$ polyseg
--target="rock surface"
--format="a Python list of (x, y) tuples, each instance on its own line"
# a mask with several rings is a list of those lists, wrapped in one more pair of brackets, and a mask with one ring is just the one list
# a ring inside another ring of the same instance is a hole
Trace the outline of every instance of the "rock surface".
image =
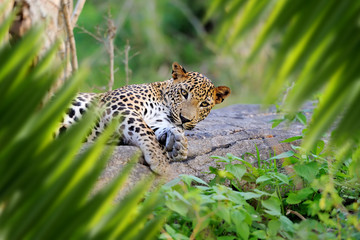
[[(256, 155), (256, 149), (255, 144), (257, 146), (262, 160), (269, 158), (269, 155), (274, 153), (278, 154), (292, 149), (289, 143), (279, 143), (283, 140), (300, 134), (304, 126), (295, 123), (288, 127), (281, 125), (272, 130), (270, 120), (280, 118), (273, 108), (265, 112), (260, 112), (260, 105), (234, 105), (220, 109), (213, 110), (207, 118), (201, 122), (192, 131), (185, 131), (188, 138), (189, 153), (188, 160), (181, 162), (172, 162), (171, 166), (177, 174), (187, 174), (199, 177), (208, 182), (213, 176), (203, 173), (209, 171), (209, 166), (220, 166), (223, 164), (215, 162), (217, 161), (210, 156), (225, 156), (229, 153), (240, 157), (246, 153), (251, 153)], [(136, 147), (132, 146), (117, 146), (105, 170), (99, 180), (96, 189), (101, 188), (115, 177), (129, 160), (133, 154), (140, 150)], [(148, 166), (145, 165), (143, 159), (140, 159), (139, 163), (137, 163), (130, 178), (127, 188), (133, 185), (146, 175), (155, 175), (156, 181), (160, 181), (160, 178), (151, 172)], [(247, 154), (246, 160), (251, 163), (257, 165), (257, 159)]]

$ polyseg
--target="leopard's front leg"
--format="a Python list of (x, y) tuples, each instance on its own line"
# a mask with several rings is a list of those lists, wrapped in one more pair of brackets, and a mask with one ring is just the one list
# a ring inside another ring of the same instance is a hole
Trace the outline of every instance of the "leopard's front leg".
[[(157, 139), (155, 134), (153, 130), (143, 121), (135, 120), (134, 116), (125, 116), (122, 123), (119, 128), (119, 130), (126, 142), (131, 143), (139, 147), (142, 151), (146, 162), (149, 164), (152, 171), (160, 175), (173, 175), (170, 167), (169, 160), (167, 157), (165, 152)], [(140, 118), (139, 116), (135, 118)]]

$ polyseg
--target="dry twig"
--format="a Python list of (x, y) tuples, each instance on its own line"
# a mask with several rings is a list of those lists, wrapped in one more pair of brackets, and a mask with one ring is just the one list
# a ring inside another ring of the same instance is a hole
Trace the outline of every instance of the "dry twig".
[(96, 40), (102, 43), (104, 42), (104, 40), (98, 36), (89, 31), (85, 28), (81, 26), (77, 25), (75, 26), (80, 29), (82, 32), (83, 33), (87, 34), (94, 38)]
[(104, 34), (100, 33), (102, 32), (100, 28), (96, 28), (96, 34), (93, 33), (87, 30), (83, 27), (77, 25), (76, 27), (80, 29), (84, 33), (88, 34), (89, 35), (99, 42), (103, 44), (104, 44), (107, 53), (108, 53), (109, 57), (110, 67), (109, 66), (110, 77), (108, 85), (108, 91), (112, 90), (114, 83), (114, 72), (115, 74), (114, 65), (114, 41), (116, 34), (116, 30), (117, 30), (113, 20), (112, 21), (111, 16), (108, 12), (107, 23), (106, 38), (100, 37)]
[[(75, 26), (78, 28), (84, 33), (88, 34), (100, 43), (104, 44), (106, 51), (109, 56), (110, 68), (109, 66), (110, 76), (108, 86), (108, 90), (112, 90), (114, 83), (114, 74), (116, 70), (114, 68), (114, 53), (116, 49), (115, 50), (114, 41), (116, 34), (117, 29), (111, 17), (110, 13), (108, 13), (107, 21), (106, 38), (102, 37), (104, 30), (98, 27), (95, 28), (96, 34), (93, 33), (81, 26), (77, 25)], [(131, 47), (128, 40), (127, 41), (124, 50), (124, 61), (126, 78), (125, 79), (125, 84), (128, 85), (131, 77), (131, 70), (129, 67), (129, 61), (135, 56), (139, 54), (139, 52), (137, 52), (130, 57), (130, 51)]]
[(86, 1), (87, 0), (78, 0), (75, 6), (75, 9), (74, 9), (72, 14), (71, 17), (72, 26), (75, 26), (76, 23), (80, 14), (82, 11), (84, 5)]
[(73, 26), (70, 18), (69, 7), (69, 2), (66, 0), (61, 0), (61, 8), (64, 18), (66, 29), (68, 37), (68, 42), (70, 47), (71, 59), (72, 72), (74, 72), (78, 69), (78, 65), (77, 58), (75, 41), (73, 31)]
[(130, 84), (129, 83), (129, 77), (131, 69), (130, 71), (129, 66), (129, 53), (131, 48), (128, 40), (127, 40), (124, 51), (125, 57), (124, 61), (125, 67), (126, 81), (126, 85)]
[(114, 83), (114, 40), (116, 33), (116, 28), (113, 21), (110, 17), (111, 17), (110, 12), (107, 21), (107, 45), (107, 51), (109, 55), (110, 65), (110, 77), (108, 87), (109, 92), (111, 90), (112, 90)]
[(297, 216), (302, 220), (306, 220), (306, 218), (299, 213), (299, 212), (291, 210), (292, 209), (287, 209), (286, 215), (289, 215), (290, 213), (296, 215)]

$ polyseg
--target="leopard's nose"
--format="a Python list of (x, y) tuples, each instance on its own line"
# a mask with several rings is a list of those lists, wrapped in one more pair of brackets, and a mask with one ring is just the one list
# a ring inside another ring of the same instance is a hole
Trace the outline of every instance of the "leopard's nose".
[(184, 124), (191, 121), (191, 120), (182, 116), (182, 114), (180, 114), (180, 118), (183, 125)]

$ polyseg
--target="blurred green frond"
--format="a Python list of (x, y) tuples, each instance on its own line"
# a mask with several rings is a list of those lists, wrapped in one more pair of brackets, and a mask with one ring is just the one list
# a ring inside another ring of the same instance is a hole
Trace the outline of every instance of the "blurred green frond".
[[(12, 45), (4, 44), (0, 49), (0, 174), (0, 239), (106, 239), (115, 238), (120, 239), (124, 236), (135, 239), (146, 234), (151, 239), (159, 233), (163, 217), (152, 217), (152, 208), (161, 201), (159, 195), (151, 195), (143, 204), (139, 204), (152, 182), (148, 180), (139, 185), (124, 198), (122, 204), (113, 204), (114, 199), (126, 180), (134, 164), (129, 164), (115, 180), (97, 193), (92, 193), (94, 186), (112, 151), (112, 146), (104, 146), (115, 129), (115, 122), (107, 128), (97, 141), (82, 151), (84, 138), (96, 121), (96, 114), (90, 112), (79, 122), (55, 140), (53, 135), (59, 125), (61, 117), (70, 104), (89, 69), (83, 67), (70, 79), (61, 88), (50, 101), (44, 105), (43, 100), (52, 85), (60, 75), (62, 69), (60, 64), (56, 64), (55, 57), (58, 50), (57, 45), (38, 60), (39, 53), (42, 45), (42, 28), (38, 27), (32, 29)], [(1, 40), (5, 38), (11, 17), (0, 26)], [(150, 232), (149, 226), (154, 227)]]
[(11, 1), (10, 0), (6, 0), (2, 2), (2, 5), (0, 5), (0, 18), (2, 15), (6, 19), (2, 19), (3, 21), (4, 22), (0, 23), (0, 47), (2, 47), (8, 40), (8, 36), (7, 36), (11, 25), (16, 15), (16, 11), (12, 11), (8, 16), (4, 16), (6, 15), (6, 11), (9, 7), (11, 3)]
[[(289, 81), (295, 81), (294, 87), (289, 91), (285, 105), (286, 110), (292, 112), (297, 111), (305, 101), (312, 99), (315, 94), (322, 92), (319, 105), (313, 116), (308, 133), (305, 138), (304, 147), (308, 150), (337, 120), (334, 142), (341, 143), (346, 140), (358, 142), (360, 134), (359, 120), (360, 116), (359, 100), (360, 92), (359, 83), (360, 73), (358, 69), (360, 62), (360, 30), (359, 26), (360, 8), (360, 1), (345, 1), (327, 0), (311, 1), (305, 0), (247, 1), (243, 4), (239, 0), (235, 10), (227, 7), (235, 1), (217, 1), (213, 0), (210, 5), (207, 17), (215, 13), (214, 8), (224, 8), (223, 21), (219, 29), (217, 42), (222, 42), (228, 51), (237, 42), (244, 38), (248, 31), (256, 27), (260, 28), (249, 57), (249, 64), (254, 62), (262, 49), (272, 47), (273, 53), (266, 69), (265, 84), (268, 90), (266, 103), (274, 103), (282, 94)], [(238, 14), (226, 15), (230, 10)]]

